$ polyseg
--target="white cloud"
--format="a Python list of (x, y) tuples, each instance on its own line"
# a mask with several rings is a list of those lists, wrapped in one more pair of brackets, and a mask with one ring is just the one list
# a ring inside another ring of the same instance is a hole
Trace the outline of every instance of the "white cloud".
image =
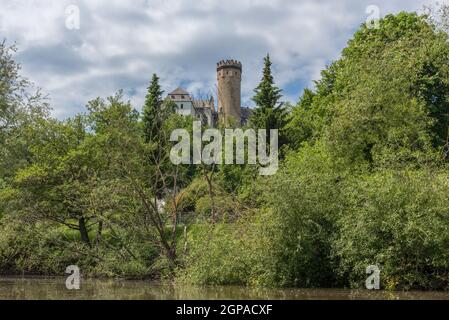
[[(207, 93), (215, 90), (215, 63), (222, 58), (234, 58), (242, 61), (244, 67), (242, 88), (243, 101), (248, 102), (260, 78), (263, 56), (269, 52), (273, 60), (276, 83), (284, 89), (285, 99), (295, 101), (305, 86), (312, 87), (312, 80), (318, 79), (320, 70), (332, 60), (338, 58), (339, 53), (354, 32), (367, 17), (365, 10), (367, 6), (373, 4), (379, 6), (381, 15), (402, 10), (409, 11), (420, 9), (423, 4), (434, 2), (422, 0), (405, 1), (395, 0), (369, 1), (345, 0), (341, 1), (307, 0), (302, 1), (290, 0), (229, 0), (225, 1), (205, 0), (188, 1), (172, 0), (137, 0), (133, 1), (115, 0), (22, 0), (16, 1), (0, 0), (0, 29), (9, 42), (16, 41), (20, 50), (17, 58), (22, 64), (25, 75), (49, 93), (57, 116), (62, 117), (82, 111), (87, 101), (97, 96), (107, 96), (122, 88), (129, 93), (136, 107), (140, 108), (152, 73), (158, 73), (166, 92), (180, 85), (192, 91)], [(80, 30), (68, 30), (65, 26), (65, 8), (73, 4), (80, 8)]]

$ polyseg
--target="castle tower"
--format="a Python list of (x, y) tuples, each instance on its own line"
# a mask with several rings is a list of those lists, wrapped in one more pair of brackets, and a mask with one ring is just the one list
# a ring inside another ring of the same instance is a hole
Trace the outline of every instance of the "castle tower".
[(218, 100), (218, 105), (219, 121), (225, 124), (234, 123), (238, 126), (240, 126), (241, 120), (241, 81), (242, 65), (239, 61), (233, 60), (223, 60), (217, 63)]

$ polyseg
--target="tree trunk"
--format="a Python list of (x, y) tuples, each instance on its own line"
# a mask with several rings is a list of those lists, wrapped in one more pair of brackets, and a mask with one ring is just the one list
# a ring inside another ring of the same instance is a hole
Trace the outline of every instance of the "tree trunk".
[(176, 261), (177, 261), (176, 253), (174, 248), (169, 248), (171, 249), (167, 250), (167, 256), (169, 265), (170, 277), (174, 277), (175, 271), (177, 265)]
[(79, 229), (81, 237), (81, 240), (90, 247), (91, 247), (91, 245), (88, 232), (86, 225), (86, 222), (84, 218), (80, 218), (79, 221)]

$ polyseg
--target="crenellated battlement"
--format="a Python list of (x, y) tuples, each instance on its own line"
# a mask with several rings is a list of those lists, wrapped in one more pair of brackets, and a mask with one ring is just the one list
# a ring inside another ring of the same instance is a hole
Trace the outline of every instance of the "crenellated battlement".
[(241, 62), (236, 60), (231, 59), (229, 60), (222, 60), (217, 63), (217, 71), (221, 70), (223, 68), (236, 68), (242, 71), (242, 64)]

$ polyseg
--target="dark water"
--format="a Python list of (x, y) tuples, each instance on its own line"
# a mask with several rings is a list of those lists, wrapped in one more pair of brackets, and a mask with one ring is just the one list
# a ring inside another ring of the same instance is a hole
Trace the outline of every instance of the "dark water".
[(177, 286), (142, 280), (137, 281), (121, 280), (82, 280), (80, 290), (74, 291), (67, 290), (65, 286), (65, 278), (46, 278), (28, 277), (24, 278), (10, 277), (0, 277), (0, 299), (95, 299), (142, 299), (146, 300), (169, 299), (250, 299), (299, 299), (303, 300), (312, 299), (433, 299), (449, 299), (449, 292), (422, 292), (418, 291), (400, 292), (335, 289), (270, 289), (250, 288), (238, 286), (208, 286), (204, 287), (188, 286)]

